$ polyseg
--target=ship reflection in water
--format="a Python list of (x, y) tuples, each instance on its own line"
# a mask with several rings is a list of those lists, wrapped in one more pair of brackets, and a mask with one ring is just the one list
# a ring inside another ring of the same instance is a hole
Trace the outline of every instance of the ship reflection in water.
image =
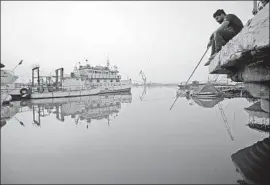
[(33, 123), (38, 126), (41, 126), (41, 118), (51, 114), (55, 114), (57, 120), (64, 122), (66, 117), (70, 117), (74, 119), (74, 123), (77, 124), (82, 121), (86, 121), (87, 125), (86, 128), (88, 128), (88, 124), (93, 120), (99, 120), (106, 119), (109, 125), (113, 119), (117, 116), (121, 108), (122, 103), (132, 103), (132, 97), (131, 93), (120, 93), (122, 94), (116, 93), (118, 94), (106, 94), (102, 95), (88, 96), (68, 98), (44, 99), (32, 100), (28, 102), (22, 102), (27, 105), (32, 110), (33, 114)]

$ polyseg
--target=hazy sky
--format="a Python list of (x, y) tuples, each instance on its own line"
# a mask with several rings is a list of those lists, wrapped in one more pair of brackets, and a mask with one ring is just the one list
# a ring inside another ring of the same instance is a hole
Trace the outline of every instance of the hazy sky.
[[(110, 1), (83, 1), (35, 2), (19, 1), (5, 2), (1, 1), (1, 62), (5, 64), (7, 69), (13, 69), (22, 58), (25, 62), (14, 71), (24, 79), (30, 77), (32, 64), (39, 64), (45, 75), (57, 68), (64, 67), (67, 74), (71, 72), (78, 61), (85, 65), (85, 58), (88, 58), (89, 65), (106, 65), (106, 54), (108, 54), (112, 65), (117, 65), (124, 78), (130, 77), (134, 80), (140, 80), (139, 71), (143, 69), (149, 81), (158, 82), (178, 82), (187, 80), (192, 71), (205, 51), (210, 34), (219, 26), (212, 16), (217, 9), (224, 9), (226, 13), (236, 14), (245, 24), (252, 16), (253, 1), (151, 1)], [(196, 79), (200, 81), (207, 80), (208, 76), (208, 68), (203, 65), (210, 55), (209, 51), (191, 80)]]

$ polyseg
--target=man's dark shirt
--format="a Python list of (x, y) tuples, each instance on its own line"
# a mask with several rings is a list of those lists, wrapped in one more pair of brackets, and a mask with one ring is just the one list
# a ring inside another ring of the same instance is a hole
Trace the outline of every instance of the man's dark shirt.
[(242, 22), (236, 15), (232, 14), (227, 14), (224, 20), (224, 21), (228, 21), (229, 23), (228, 27), (233, 29), (236, 33), (237, 34), (240, 32), (243, 27), (243, 23)]

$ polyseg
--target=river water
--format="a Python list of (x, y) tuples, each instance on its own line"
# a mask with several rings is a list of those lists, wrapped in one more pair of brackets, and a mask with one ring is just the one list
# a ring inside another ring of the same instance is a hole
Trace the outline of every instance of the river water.
[[(269, 145), (269, 132), (263, 132), (251, 128), (246, 124), (250, 122), (262, 124), (269, 124), (269, 118), (262, 116), (255, 116), (244, 109), (255, 103), (245, 98), (219, 99), (210, 102), (183, 98), (178, 98), (171, 111), (170, 108), (176, 96), (176, 88), (166, 87), (147, 88), (133, 87), (131, 93), (74, 98), (47, 100), (37, 100), (30, 102), (13, 102), (13, 106), (5, 112), (6, 119), (1, 121), (1, 183), (22, 183), (26, 184), (57, 183), (165, 183), (193, 183), (236, 184), (242, 180), (248, 181), (243, 172), (236, 167), (238, 163), (232, 156), (244, 149), (265, 140)], [(240, 155), (236, 160), (245, 160)]]

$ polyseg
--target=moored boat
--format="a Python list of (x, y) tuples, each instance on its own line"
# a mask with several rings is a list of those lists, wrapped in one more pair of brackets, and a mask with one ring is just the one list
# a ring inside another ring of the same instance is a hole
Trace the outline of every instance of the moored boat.
[[(107, 60), (107, 66), (99, 66), (81, 65), (79, 67), (75, 66), (74, 71), (70, 73), (70, 75), (64, 77), (64, 68), (60, 68), (55, 70), (55, 76), (40, 76), (39, 71), (39, 66), (34, 67), (32, 70), (32, 85), (27, 90), (23, 92), (23, 97), (33, 99), (55, 98), (85, 96), (101, 94), (108, 93), (123, 92), (130, 91), (132, 86), (131, 79), (126, 80), (122, 80), (117, 67), (111, 68)], [(37, 74), (37, 76), (34, 75)]]
[[(18, 78), (19, 77), (15, 75), (13, 71), (1, 69), (1, 82), (0, 80), (1, 84), (1, 106), (3, 103), (7, 103), (10, 102), (12, 98), (11, 97), (9, 94), (10, 90), (9, 86), (13, 84)], [(5, 65), (1, 63), (1, 68), (4, 68), (5, 66)]]

